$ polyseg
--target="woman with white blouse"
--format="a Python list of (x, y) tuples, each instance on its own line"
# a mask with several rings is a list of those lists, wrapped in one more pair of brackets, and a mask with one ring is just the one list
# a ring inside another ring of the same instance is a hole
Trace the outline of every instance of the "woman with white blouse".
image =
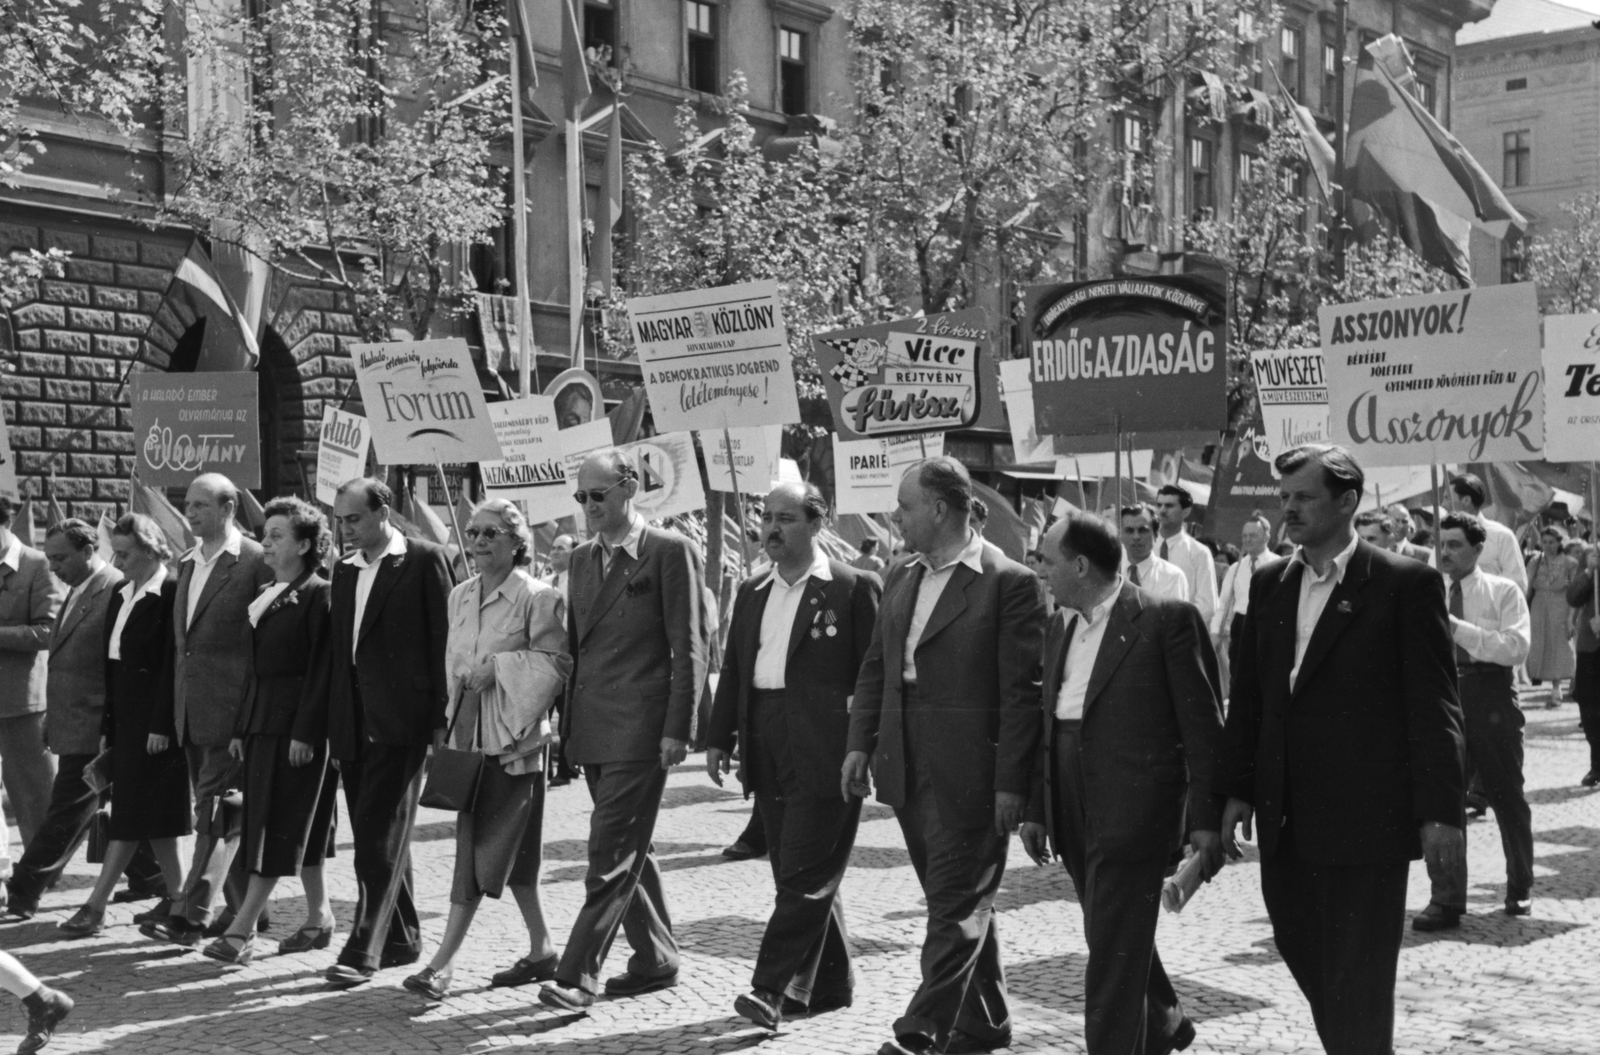
[(479, 749), (486, 756), (473, 809), (458, 814), (455, 867), (450, 916), (441, 943), (427, 967), (404, 981), (406, 988), (437, 1000), (447, 995), (456, 956), (485, 894), (498, 898), (509, 885), (529, 931), (530, 953), (492, 978), (495, 986), (514, 986), (552, 979), (558, 963), (539, 899), (546, 748), (552, 738), (548, 712), (564, 688), (572, 663), (567, 651), (566, 606), (562, 592), (529, 575), (532, 534), (517, 506), (502, 499), (489, 499), (475, 510), (464, 535), (478, 574), (454, 588), (449, 599), (449, 631), (446, 656), (451, 744), (462, 750)]

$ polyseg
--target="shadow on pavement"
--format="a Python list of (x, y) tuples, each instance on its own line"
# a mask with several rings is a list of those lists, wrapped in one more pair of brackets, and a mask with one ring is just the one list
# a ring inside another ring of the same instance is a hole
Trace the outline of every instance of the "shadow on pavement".
[[(1086, 953), (1070, 953), (1007, 965), (1006, 970), (1008, 989), (1016, 997), (1072, 1015), (1081, 1015), (1084, 1010), (1084, 981), (1088, 958)], [(1205, 984), (1186, 977), (1174, 976), (1171, 980), (1187, 1016), (1198, 1024), (1210, 1020), (1257, 1011), (1272, 1004), (1249, 995)]]

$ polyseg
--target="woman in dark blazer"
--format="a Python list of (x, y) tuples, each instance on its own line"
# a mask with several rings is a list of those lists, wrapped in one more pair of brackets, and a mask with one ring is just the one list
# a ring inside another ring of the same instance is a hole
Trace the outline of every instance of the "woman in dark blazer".
[(302, 929), (279, 945), (279, 953), (327, 948), (334, 933), (334, 919), (323, 879), (323, 861), (332, 854), (338, 772), (329, 764), (325, 712), (306, 691), (307, 677), (322, 659), (329, 642), (330, 583), (316, 574), (330, 546), (329, 524), (318, 510), (297, 498), (278, 498), (266, 505), (262, 543), (264, 560), (276, 576), (248, 608), (254, 630), (252, 675), (229, 752), (244, 763), (244, 829), (240, 858), (251, 879), (244, 899), (227, 931), (203, 951), (206, 956), (231, 964), (247, 964), (255, 955), (256, 922), (280, 877), (299, 875), (306, 895), (308, 914)]
[(172, 553), (157, 524), (146, 515), (129, 513), (117, 521), (112, 530), (113, 563), (126, 578), (110, 602), (106, 616), (106, 703), (103, 721), (103, 743), (111, 750), (111, 795), (110, 840), (100, 874), (87, 903), (59, 927), (73, 938), (94, 935), (102, 929), (106, 904), (141, 841), (149, 840), (170, 891), (181, 890), (185, 875), (177, 840), (193, 832), (188, 768), (183, 752), (176, 748), (170, 700), (162, 698), (160, 673), (172, 647), (175, 581), (164, 565)]

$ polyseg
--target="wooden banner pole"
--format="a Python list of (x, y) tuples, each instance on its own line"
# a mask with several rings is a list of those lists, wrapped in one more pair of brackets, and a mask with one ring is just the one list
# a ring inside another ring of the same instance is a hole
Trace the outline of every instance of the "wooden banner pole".
[(1114, 473), (1116, 481), (1116, 492), (1117, 498), (1115, 515), (1120, 515), (1120, 510), (1124, 504), (1123, 497), (1122, 462), (1122, 432), (1120, 418), (1120, 412), (1114, 412)]
[[(738, 540), (742, 571), (747, 578), (750, 572), (749, 561), (745, 541), (745, 527), (742, 500), (737, 480), (737, 473), (731, 441), (731, 434), (726, 424), (722, 430), (733, 492), (737, 523), (739, 534)], [(714, 528), (720, 531), (722, 526), (718, 524)]]

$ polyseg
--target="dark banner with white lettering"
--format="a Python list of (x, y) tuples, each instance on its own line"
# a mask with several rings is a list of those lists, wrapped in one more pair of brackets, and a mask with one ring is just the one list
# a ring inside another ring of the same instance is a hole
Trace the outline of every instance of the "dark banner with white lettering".
[(1026, 292), (1026, 334), (1031, 364), (1037, 429), (1040, 435), (1079, 436), (1135, 432), (1191, 432), (1210, 441), (1227, 426), (1226, 290), (1221, 279), (1200, 275), (1131, 278), (1031, 287)]

